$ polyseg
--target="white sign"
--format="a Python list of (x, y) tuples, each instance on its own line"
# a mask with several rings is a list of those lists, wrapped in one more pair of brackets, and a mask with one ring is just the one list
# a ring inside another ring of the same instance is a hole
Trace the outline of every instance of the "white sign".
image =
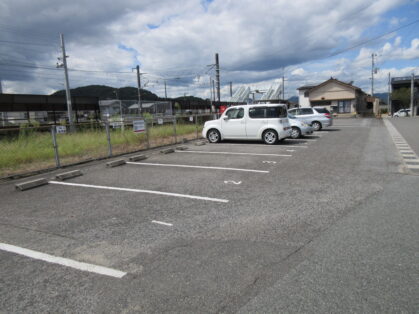
[(140, 133), (145, 131), (145, 121), (143, 120), (134, 120), (133, 123), (133, 131), (136, 133)]
[(122, 123), (120, 122), (112, 122), (111, 124), (112, 128), (121, 128), (122, 127)]
[(162, 118), (158, 118), (157, 121), (159, 125), (162, 125), (163, 123), (163, 119)]
[(193, 122), (194, 120), (193, 116), (190, 116), (189, 119), (190, 122)]
[(56, 126), (56, 133), (58, 134), (62, 134), (66, 133), (66, 126)]

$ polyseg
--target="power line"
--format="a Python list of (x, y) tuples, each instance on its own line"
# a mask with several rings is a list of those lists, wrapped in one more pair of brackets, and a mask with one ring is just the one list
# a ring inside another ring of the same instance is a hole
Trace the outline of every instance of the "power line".
[(8, 43), (22, 45), (29, 45), (42, 46), (46, 47), (44, 46), (54, 47), (54, 48), (59, 46), (57, 45), (55, 45), (43, 43), (25, 42), (16, 41), (4, 40), (0, 40), (0, 43)]
[(419, 22), (419, 19), (417, 19), (417, 20), (399, 27), (390, 31), (377, 36), (372, 38), (358, 43), (354, 45), (336, 52), (331, 54), (324, 58), (334, 57), (335, 56), (343, 53), (353, 49), (364, 45), (368, 43), (376, 40), (396, 32), (400, 30), (401, 29), (408, 27)]

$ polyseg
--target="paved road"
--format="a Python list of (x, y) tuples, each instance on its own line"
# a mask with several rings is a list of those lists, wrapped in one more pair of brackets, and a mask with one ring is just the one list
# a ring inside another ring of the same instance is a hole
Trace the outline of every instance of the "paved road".
[[(127, 273), (123, 278), (117, 278), (55, 264), (0, 250), (0, 308), (6, 312), (175, 312), (179, 313), (258, 312), (417, 312), (416, 294), (418, 266), (416, 262), (419, 196), (414, 189), (419, 183), (419, 177), (399, 173), (400, 157), (381, 120), (367, 119), (337, 119), (333, 128), (302, 140), (271, 146), (254, 143), (230, 142), (217, 145), (189, 146), (189, 152), (164, 155), (152, 150), (146, 163), (233, 168), (242, 170), (168, 167), (132, 164), (108, 170), (101, 162), (83, 166), (84, 176), (65, 181), (76, 185), (66, 186), (52, 184), (23, 192), (13, 191), (14, 182), (1, 185), (0, 242), (64, 258), (119, 270)], [(162, 192), (182, 194), (183, 197), (144, 193), (144, 189)], [(228, 200), (224, 202), (185, 197), (195, 196)], [(156, 220), (172, 225), (157, 224)]]
[(391, 122), (401, 134), (418, 156), (419, 156), (419, 117), (408, 117), (406, 118), (388, 118)]

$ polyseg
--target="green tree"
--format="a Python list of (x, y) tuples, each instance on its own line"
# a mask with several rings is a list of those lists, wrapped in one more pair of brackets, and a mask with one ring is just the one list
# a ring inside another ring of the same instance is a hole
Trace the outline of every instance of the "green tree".
[(410, 96), (411, 90), (412, 89), (404, 87), (393, 91), (391, 97), (392, 101), (399, 101), (403, 108), (406, 108), (410, 106), (410, 100), (411, 94)]

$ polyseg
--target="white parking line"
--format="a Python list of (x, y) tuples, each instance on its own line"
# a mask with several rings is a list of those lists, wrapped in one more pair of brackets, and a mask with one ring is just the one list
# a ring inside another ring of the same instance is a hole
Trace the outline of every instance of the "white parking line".
[(246, 143), (240, 144), (242, 143), (216, 143), (218, 144), (214, 144), (214, 148), (215, 146), (230, 145), (238, 145), (249, 146), (267, 147), (277, 148), (284, 147), (290, 147), (294, 148), (295, 147), (302, 148), (306, 148), (309, 146), (304, 146), (300, 145), (296, 146), (296, 144), (292, 145), (284, 145), (280, 144), (273, 146), (269, 146), (261, 144), (256, 144)]
[(263, 170), (246, 169), (238, 168), (217, 167), (211, 166), (198, 166), (190, 165), (170, 164), (151, 163), (131, 162), (127, 162), (127, 164), (141, 165), (150, 166), (174, 167), (191, 168), (203, 169), (224, 170), (239, 171), (248, 172), (265, 173), (269, 173), (269, 171)]
[(160, 221), (154, 220), (152, 220), (152, 223), (154, 223), (167, 226), (173, 226), (173, 224)]
[(0, 243), (0, 250), (1, 250), (21, 255), (35, 259), (76, 269), (80, 270), (118, 278), (121, 278), (126, 275), (126, 272), (119, 271), (114, 269), (101, 266), (80, 262), (66, 258), (59, 257), (28, 249), (4, 243)]
[(175, 151), (178, 153), (189, 153), (208, 154), (219, 154), (236, 155), (240, 155), (259, 156), (267, 156), (286, 157), (292, 157), (292, 155), (282, 154), (271, 154), (253, 153), (243, 153), (225, 152), (220, 152), (202, 151), (194, 151), (190, 150), (188, 151)]
[(124, 188), (104, 186), (85, 184), (73, 183), (53, 181), (49, 181), (49, 184), (54, 184), (71, 186), (82, 187), (110, 190), (124, 191), (128, 192), (143, 193), (161, 195), (177, 197), (184, 198), (195, 199), (209, 201), (226, 203), (230, 201), (223, 199), (213, 198), (198, 196), (183, 194), (174, 193), (149, 190), (136, 189)]

